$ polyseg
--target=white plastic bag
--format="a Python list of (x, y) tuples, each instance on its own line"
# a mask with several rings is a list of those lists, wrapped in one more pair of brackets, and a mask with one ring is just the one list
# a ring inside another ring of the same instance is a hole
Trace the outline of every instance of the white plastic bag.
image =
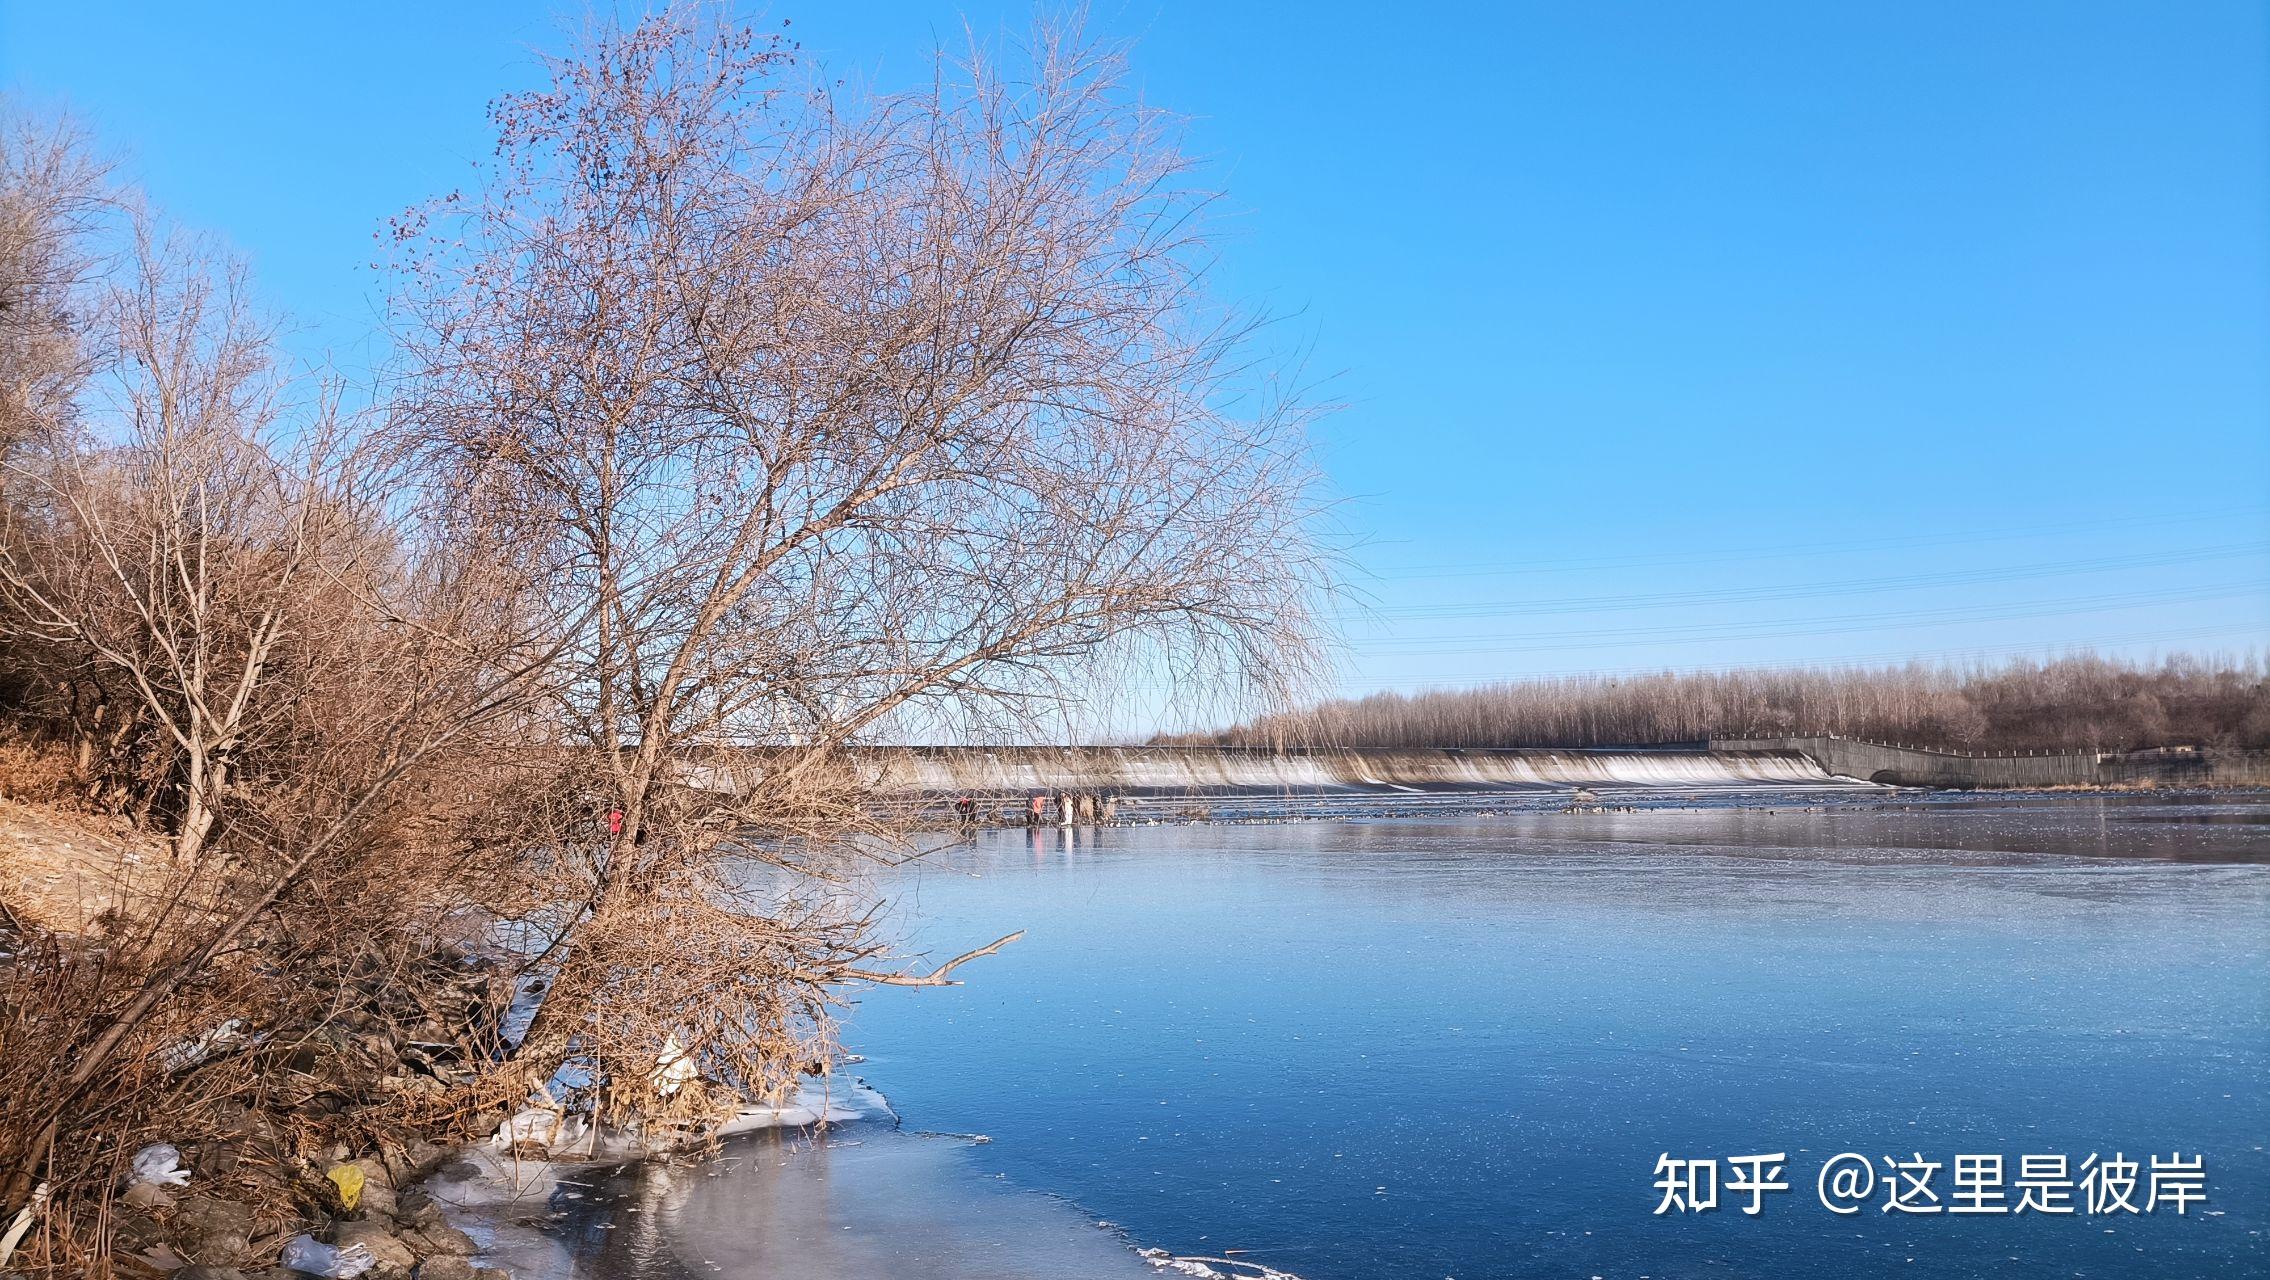
[(673, 1034), (668, 1036), (650, 1078), (659, 1094), (666, 1097), (673, 1095), (687, 1083), (699, 1078), (700, 1071), (691, 1051), (682, 1047)]
[(161, 1187), (186, 1185), (190, 1178), (190, 1171), (180, 1168), (181, 1152), (171, 1144), (160, 1143), (146, 1146), (137, 1152), (130, 1163), (134, 1182)]
[(359, 1243), (341, 1247), (324, 1244), (304, 1234), (294, 1238), (284, 1246), (279, 1260), (286, 1269), (305, 1274), (347, 1280), (369, 1270), (376, 1265), (376, 1260), (367, 1247)]

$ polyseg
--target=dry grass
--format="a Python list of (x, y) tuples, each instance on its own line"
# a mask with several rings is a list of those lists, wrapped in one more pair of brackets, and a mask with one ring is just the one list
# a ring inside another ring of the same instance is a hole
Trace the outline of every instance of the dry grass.
[(59, 745), (0, 722), (0, 798), (37, 805), (76, 807), (82, 789), (67, 751)]

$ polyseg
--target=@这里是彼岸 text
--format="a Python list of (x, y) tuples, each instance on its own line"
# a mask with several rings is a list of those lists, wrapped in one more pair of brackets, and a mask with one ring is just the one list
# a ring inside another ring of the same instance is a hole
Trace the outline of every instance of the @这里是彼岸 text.
[[(1957, 1154), (1943, 1161), (1916, 1153), (1871, 1157), (1849, 1150), (1822, 1160), (1810, 1181), (1820, 1206), (1837, 1214), (1855, 1214), (1872, 1203), (1885, 1213), (1994, 1215), (2028, 1213), (2095, 1216), (2172, 1211), (2180, 1216), (2207, 1199), (2204, 1155), (2147, 1155), (2141, 1162), (2117, 1151), (2107, 1158), (2092, 1153), (2076, 1161), (2063, 1154)], [(1755, 1217), (1764, 1211), (1768, 1196), (1792, 1192), (1793, 1182), (1787, 1152), (1683, 1158), (1664, 1151), (1655, 1163), (1656, 1214), (1713, 1212), (1725, 1206)]]

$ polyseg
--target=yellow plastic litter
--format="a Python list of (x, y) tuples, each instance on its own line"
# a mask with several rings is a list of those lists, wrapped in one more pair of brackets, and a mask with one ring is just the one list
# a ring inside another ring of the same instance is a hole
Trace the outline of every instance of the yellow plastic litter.
[(337, 1187), (343, 1208), (351, 1212), (357, 1209), (365, 1181), (364, 1170), (353, 1164), (341, 1164), (330, 1169), (325, 1176)]

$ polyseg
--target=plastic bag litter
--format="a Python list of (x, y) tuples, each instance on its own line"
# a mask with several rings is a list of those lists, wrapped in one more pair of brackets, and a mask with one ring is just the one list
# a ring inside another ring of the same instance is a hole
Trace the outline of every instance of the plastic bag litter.
[(160, 1187), (185, 1185), (190, 1179), (190, 1171), (180, 1168), (181, 1152), (172, 1144), (159, 1143), (146, 1146), (137, 1152), (130, 1163), (134, 1181)]
[(295, 1272), (343, 1280), (360, 1275), (376, 1265), (376, 1260), (367, 1247), (359, 1243), (341, 1247), (324, 1244), (303, 1233), (284, 1245), (280, 1259), (282, 1266)]
[(325, 1176), (337, 1189), (341, 1205), (350, 1213), (358, 1209), (365, 1181), (364, 1171), (357, 1165), (349, 1163), (337, 1165), (328, 1170)]
[(673, 1095), (687, 1083), (698, 1078), (700, 1073), (692, 1052), (680, 1046), (674, 1034), (667, 1037), (650, 1078), (659, 1094), (666, 1097)]

